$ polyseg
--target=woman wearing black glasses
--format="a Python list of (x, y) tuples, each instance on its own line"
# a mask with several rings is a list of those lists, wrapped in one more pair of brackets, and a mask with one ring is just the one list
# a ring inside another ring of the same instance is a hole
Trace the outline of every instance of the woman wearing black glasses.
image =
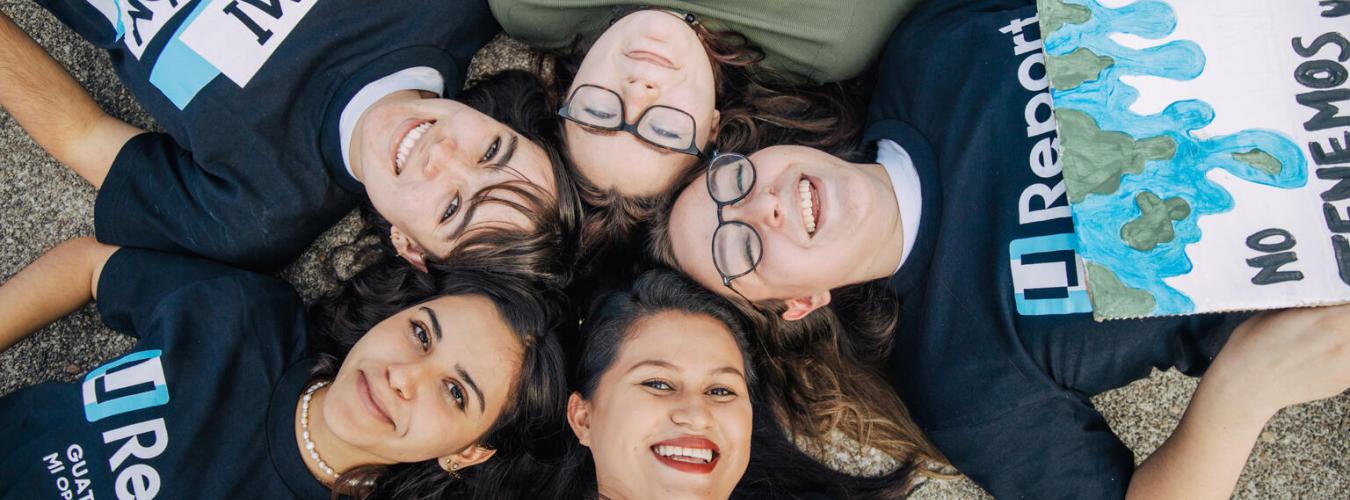
[(628, 2), (609, 0), (565, 3), (531, 0), (492, 0), (492, 11), (507, 33), (542, 48), (562, 51), (554, 80), (564, 125), (565, 151), (586, 203), (599, 210), (582, 235), (589, 250), (624, 236), (634, 223), (647, 219), (661, 205), (657, 202), (713, 150), (747, 150), (786, 140), (826, 148), (845, 142), (857, 131), (856, 110), (838, 86), (815, 86), (853, 78), (874, 60), (885, 37), (914, 2), (797, 2), (786, 10), (771, 2), (656, 1), (641, 8), (623, 6)]
[[(666, 219), (656, 221), (655, 257), (682, 269), (707, 288), (751, 302), (782, 331), (839, 331), (841, 321), (868, 322), (837, 337), (859, 366), (885, 366), (886, 374), (923, 430), (959, 470), (999, 498), (1208, 498), (1229, 496), (1266, 421), (1284, 406), (1335, 396), (1350, 387), (1350, 305), (1255, 314), (1245, 312), (1094, 322), (1062, 176), (1034, 1), (1026, 0), (967, 0), (924, 3), (895, 33), (882, 60), (865, 135), (866, 157), (840, 158), (812, 148), (782, 146), (712, 159), (706, 176), (684, 189)], [(1204, 376), (1178, 427), (1156, 452), (1139, 465), (1089, 398), (1147, 376), (1154, 367)], [(881, 305), (869, 314), (850, 309), (868, 303)], [(763, 335), (769, 344), (784, 344), (785, 336)], [(934, 57), (959, 45), (962, 55)]]

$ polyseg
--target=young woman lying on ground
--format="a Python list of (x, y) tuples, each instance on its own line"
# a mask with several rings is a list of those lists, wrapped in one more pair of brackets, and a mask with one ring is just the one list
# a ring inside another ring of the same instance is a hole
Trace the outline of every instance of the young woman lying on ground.
[(0, 287), (0, 348), (95, 298), (105, 324), (138, 339), (132, 351), (89, 372), (79, 383), (42, 383), (0, 398), (0, 497), (77, 498), (335, 498), (340, 494), (398, 498), (523, 496), (527, 477), (540, 471), (527, 446), (541, 433), (555, 432), (563, 422), (563, 355), (551, 332), (560, 308), (545, 286), (497, 268), (490, 273), (465, 266), (421, 272), (390, 258), (361, 272), (307, 316), (298, 295), (285, 282), (196, 258), (104, 245), (84, 237), (59, 245)]
[[(1083, 276), (1058, 164), (1057, 137), (1045, 88), (1034, 1), (1025, 0), (933, 1), (920, 6), (892, 37), (882, 61), (865, 134), (866, 154), (843, 159), (809, 147), (782, 146), (712, 159), (706, 175), (687, 187), (652, 236), (654, 257), (682, 269), (707, 288), (756, 306), (767, 320), (783, 323), (863, 323), (838, 339), (858, 365), (886, 365), (890, 380), (925, 432), (958, 469), (999, 498), (1201, 498), (1229, 496), (1262, 426), (1281, 407), (1336, 395), (1350, 387), (1350, 306), (1262, 313), (1237, 313), (1098, 322), (1062, 288), (1050, 286)], [(1172, 368), (1203, 377), (1182, 421), (1163, 446), (1139, 466), (1088, 398), (1147, 376), (1152, 368)], [(873, 313), (847, 312), (862, 306)]]
[(558, 471), (559, 485), (554, 487), (556, 498), (608, 498), (612, 499), (675, 498), (726, 499), (734, 493), (740, 498), (896, 498), (909, 490), (916, 475), (914, 461), (903, 461), (898, 469), (877, 477), (856, 477), (833, 471), (805, 454), (792, 443), (768, 405), (756, 378), (756, 366), (777, 363), (768, 358), (752, 364), (747, 324), (729, 303), (673, 272), (658, 270), (642, 274), (629, 290), (611, 293), (596, 301), (583, 326), (584, 346), (577, 363), (577, 376), (566, 413), (575, 437), (568, 463)]
[(557, 142), (558, 127), (539, 84), (521, 75), (493, 79), (455, 100), (470, 58), (494, 32), (485, 3), (468, 0), (411, 1), (377, 7), (349, 0), (338, 0), (277, 11), (294, 29), (253, 33), (242, 19), (262, 14), (250, 5), (176, 2), (153, 11), (154, 21), (104, 12), (88, 2), (40, 2), (73, 30), (98, 47), (108, 49), (118, 75), (165, 132), (150, 133), (106, 115), (66, 72), (7, 19), (0, 19), (0, 104), (38, 143), (100, 190), (95, 209), (96, 237), (106, 243), (198, 255), (250, 269), (273, 272), (291, 261), (317, 236), (353, 208), (367, 201), (386, 223), (389, 240), (401, 256), (421, 269), (428, 260), (446, 260), (457, 247), (476, 244), (503, 248), (530, 245), (552, 254), (565, 247), (579, 210), (559, 157), (548, 144)]

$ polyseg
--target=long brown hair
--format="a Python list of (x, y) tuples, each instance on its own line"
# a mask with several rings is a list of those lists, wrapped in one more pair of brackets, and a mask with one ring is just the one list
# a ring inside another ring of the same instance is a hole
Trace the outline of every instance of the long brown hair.
[[(831, 151), (851, 149), (861, 127), (864, 78), (842, 83), (811, 84), (759, 64), (764, 54), (736, 32), (709, 30), (703, 23), (690, 24), (699, 37), (712, 63), (717, 107), (721, 115), (713, 144), (706, 150), (747, 152), (782, 143), (801, 144)], [(581, 227), (581, 255), (595, 255), (614, 242), (627, 240), (639, 223), (649, 220), (668, 204), (671, 195), (683, 187), (683, 182), (676, 182), (666, 192), (650, 196), (626, 196), (614, 189), (605, 189), (588, 182), (564, 153), (564, 159), (577, 184), (577, 190), (587, 212)], [(533, 71), (549, 82), (549, 97), (553, 110), (560, 107), (587, 52), (602, 33), (581, 34), (565, 51), (536, 58)], [(613, 20), (646, 8), (629, 6), (615, 8)], [(675, 178), (682, 179), (704, 168), (703, 162), (695, 162), (688, 170)]]
[[(888, 354), (898, 314), (898, 303), (884, 286), (870, 283), (839, 290), (831, 306), (820, 308), (798, 321), (786, 321), (780, 317), (786, 307), (781, 301), (763, 301), (752, 304), (738, 299), (730, 300), (753, 325), (754, 339), (751, 343), (756, 358), (770, 361), (757, 364), (765, 394), (775, 413), (793, 434), (823, 440), (835, 429), (864, 446), (874, 447), (904, 463), (916, 463), (918, 474), (943, 479), (955, 477), (940, 470), (951, 464), (922, 432), (880, 369)], [(647, 252), (649, 259), (679, 270), (669, 235), (669, 210), (660, 213), (651, 223)], [(858, 320), (842, 322), (841, 314)]]

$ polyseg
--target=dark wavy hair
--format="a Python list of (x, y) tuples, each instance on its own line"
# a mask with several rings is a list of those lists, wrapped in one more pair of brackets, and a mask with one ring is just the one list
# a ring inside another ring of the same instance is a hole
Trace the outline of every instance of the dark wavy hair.
[[(601, 377), (613, 364), (624, 342), (631, 338), (638, 323), (660, 312), (675, 311), (708, 316), (724, 324), (731, 333), (743, 359), (754, 413), (750, 463), (736, 490), (736, 494), (762, 498), (795, 498), (796, 494), (811, 492), (846, 498), (893, 498), (907, 493), (911, 486), (914, 463), (904, 463), (896, 470), (878, 477), (858, 477), (835, 471), (806, 454), (792, 442), (767, 403), (759, 395), (764, 393), (758, 374), (764, 367), (775, 364), (777, 360), (754, 357), (752, 323), (729, 302), (673, 270), (655, 269), (642, 274), (627, 290), (613, 292), (596, 299), (582, 327), (583, 345), (571, 387), (585, 399), (591, 398), (597, 389)], [(566, 458), (546, 482), (552, 497), (562, 499), (593, 498), (597, 496), (594, 463), (589, 451), (569, 435)]]
[[(582, 213), (580, 198), (559, 150), (561, 127), (550, 105), (544, 84), (531, 73), (520, 70), (505, 70), (473, 82), (455, 99), (510, 127), (525, 138), (539, 145), (547, 154), (555, 181), (555, 195), (551, 196), (537, 186), (522, 179), (503, 182), (479, 191), (469, 203), (464, 217), (469, 221), (478, 209), (489, 203), (504, 204), (525, 215), (533, 228), (528, 230), (493, 227), (470, 228), (457, 246), (446, 256), (428, 256), (428, 261), (456, 263), (470, 257), (506, 262), (528, 274), (532, 279), (549, 281), (556, 286), (564, 286), (571, 281), (578, 251)], [(389, 239), (390, 224), (367, 200), (361, 208), (366, 229), (361, 236), (379, 239), (382, 243), (377, 259), (395, 255)], [(518, 202), (502, 198), (499, 193), (514, 193), (524, 201)]]
[[(752, 151), (776, 144), (800, 144), (833, 151), (851, 149), (861, 128), (863, 105), (870, 79), (861, 77), (846, 82), (820, 84), (806, 83), (804, 79), (760, 65), (763, 52), (750, 45), (744, 36), (730, 31), (716, 32), (697, 22), (691, 25), (701, 40), (713, 66), (716, 99), (715, 106), (722, 116), (710, 151)], [(670, 198), (685, 184), (678, 181), (664, 193), (644, 197), (626, 196), (613, 189), (603, 189), (586, 180), (564, 154), (567, 168), (574, 176), (578, 192), (587, 214), (581, 228), (581, 255), (594, 255), (613, 243), (626, 240), (639, 225), (667, 206)], [(551, 74), (549, 93), (551, 108), (559, 109), (586, 54), (602, 32), (580, 35), (567, 49), (536, 61), (535, 72), (540, 75)], [(650, 7), (622, 6), (614, 8), (613, 20)], [(688, 170), (702, 172), (704, 162), (696, 162)], [(675, 178), (686, 178), (687, 171)]]
[[(956, 477), (938, 470), (950, 464), (921, 430), (898, 395), (880, 371), (891, 350), (900, 307), (892, 291), (878, 280), (832, 290), (832, 303), (794, 322), (780, 318), (787, 306), (781, 301), (773, 300), (748, 303), (741, 299), (728, 300), (754, 325), (756, 356), (775, 361), (762, 366), (764, 397), (793, 435), (824, 440), (834, 429), (865, 446), (878, 448), (921, 475), (944, 480)], [(658, 264), (679, 269), (670, 234), (668, 209), (651, 222), (645, 257)]]
[(335, 483), (344, 487), (334, 489), (334, 498), (341, 494), (365, 498), (417, 499), (446, 497), (485, 499), (526, 495), (521, 489), (530, 477), (552, 468), (551, 458), (539, 456), (531, 445), (539, 437), (559, 433), (565, 426), (562, 412), (566, 401), (564, 356), (554, 333), (566, 315), (561, 292), (547, 282), (533, 280), (528, 272), (431, 262), (425, 274), (395, 257), (374, 263), (341, 285), (337, 292), (310, 306), (311, 339), (320, 359), (313, 376), (317, 379), (332, 379), (352, 346), (375, 325), (394, 314), (437, 297), (451, 295), (472, 295), (489, 299), (517, 337), (521, 346), (522, 365), (504, 411), (476, 443), (497, 450), (492, 459), (460, 472), (462, 480), (455, 481), (434, 460), (385, 466), (362, 466), (346, 472)]

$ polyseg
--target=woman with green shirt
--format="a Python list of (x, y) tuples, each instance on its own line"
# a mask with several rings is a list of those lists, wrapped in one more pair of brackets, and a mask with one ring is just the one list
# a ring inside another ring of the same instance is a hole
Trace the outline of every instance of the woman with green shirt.
[(672, 188), (713, 151), (750, 150), (780, 142), (801, 142), (828, 149), (845, 142), (856, 132), (858, 118), (848, 105), (846, 93), (837, 85), (824, 85), (858, 76), (876, 57), (884, 40), (916, 0), (877, 2), (816, 0), (791, 3), (655, 0), (638, 8), (616, 0), (490, 0), (493, 14), (509, 35), (558, 54), (554, 83), (560, 116), (565, 119), (563, 139), (566, 159), (592, 215), (583, 231), (583, 245), (590, 251), (624, 238), (635, 224), (649, 218)]

